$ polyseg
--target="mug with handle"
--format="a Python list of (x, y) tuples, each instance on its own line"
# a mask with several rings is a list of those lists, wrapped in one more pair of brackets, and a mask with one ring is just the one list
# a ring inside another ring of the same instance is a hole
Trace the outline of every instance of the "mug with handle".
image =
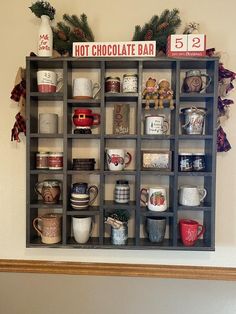
[(199, 206), (200, 204), (205, 198), (207, 194), (207, 190), (205, 188), (201, 188), (196, 186), (188, 185), (181, 185), (179, 189), (179, 204), (185, 206)]
[(184, 245), (187, 246), (193, 246), (199, 238), (203, 235), (205, 231), (205, 227), (201, 224), (200, 224), (196, 221), (188, 219), (182, 219), (179, 221), (180, 233), (181, 239)]
[[(183, 91), (187, 93), (196, 92), (201, 93), (206, 91), (206, 90), (209, 86), (212, 80), (212, 78), (207, 74), (201, 73), (201, 71), (199, 70), (190, 70), (186, 72), (186, 77), (184, 78), (183, 87), (182, 86)], [(204, 77), (205, 79), (205, 81), (201, 78)]]
[(42, 243), (49, 244), (55, 244), (61, 241), (61, 220), (62, 216), (59, 214), (45, 214), (45, 215), (38, 217), (33, 220), (33, 225), (34, 229), (38, 232), (41, 237), (41, 239)]
[(79, 78), (75, 78), (73, 81), (73, 98), (78, 99), (89, 99), (96, 98), (101, 88), (100, 84), (98, 83), (93, 83), (91, 79), (81, 77)]
[[(130, 153), (129, 152), (125, 152), (125, 150), (121, 149), (107, 149), (106, 152), (106, 159), (109, 171), (119, 171), (123, 170), (129, 165), (132, 160), (132, 157)], [(127, 161), (124, 160), (127, 159)]]
[[(147, 206), (149, 210), (154, 211), (163, 211), (167, 210), (167, 204), (166, 189), (162, 187), (150, 187), (149, 189), (143, 188), (141, 189), (140, 194), (141, 195), (140, 197), (141, 203)], [(144, 200), (142, 197), (143, 195), (145, 198)]]
[(40, 70), (38, 71), (37, 72), (37, 77), (38, 91), (42, 93), (52, 93), (59, 92), (61, 89), (63, 85), (63, 78), (61, 74), (53, 71), (44, 70)]

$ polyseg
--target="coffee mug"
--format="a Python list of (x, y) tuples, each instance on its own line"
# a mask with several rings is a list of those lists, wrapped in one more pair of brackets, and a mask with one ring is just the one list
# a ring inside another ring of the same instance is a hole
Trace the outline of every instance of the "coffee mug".
[(203, 235), (205, 231), (205, 227), (197, 222), (197, 221), (186, 219), (182, 219), (179, 221), (180, 233), (181, 239), (184, 245), (187, 246), (193, 246), (199, 238)]
[[(186, 77), (184, 78), (183, 87), (182, 86), (183, 91), (187, 93), (194, 92), (203, 92), (207, 89), (210, 84), (212, 80), (210, 76), (206, 74), (202, 74), (200, 70), (190, 70), (186, 72)], [(204, 78), (205, 78), (205, 80), (201, 79)]]
[(98, 190), (97, 186), (93, 185), (92, 184), (89, 188), (88, 185), (88, 184), (83, 182), (73, 183), (71, 190), (71, 196), (70, 200), (72, 208), (75, 209), (84, 209), (93, 204), (98, 194)]
[(146, 229), (150, 242), (161, 243), (164, 239), (166, 228), (166, 218), (164, 217), (147, 217), (146, 224)]
[[(77, 78), (73, 80), (73, 98), (78, 99), (89, 99), (96, 98), (101, 88), (99, 83), (95, 83), (93, 84), (92, 80), (91, 80), (87, 78)], [(94, 91), (97, 90), (96, 92)]]
[(58, 132), (58, 115), (53, 113), (40, 113), (39, 116), (39, 133), (57, 134)]
[(38, 217), (33, 220), (33, 226), (36, 231), (40, 234), (42, 243), (49, 244), (53, 244), (57, 243), (61, 241), (61, 215), (57, 214), (45, 214), (45, 215)]
[(98, 125), (100, 124), (100, 114), (94, 113), (93, 114), (91, 109), (76, 109), (74, 110), (73, 121), (74, 125), (78, 127), (85, 127), (89, 126)]
[(155, 135), (166, 134), (169, 128), (169, 124), (167, 120), (166, 120), (164, 116), (156, 115), (154, 116), (146, 116), (145, 119), (145, 134)]
[(89, 239), (90, 236), (92, 235), (93, 227), (92, 217), (72, 217), (72, 224), (73, 234), (76, 242), (82, 244), (86, 243)]
[(35, 188), (35, 192), (41, 196), (43, 200), (43, 203), (48, 204), (54, 204), (58, 203), (60, 196), (61, 190), (60, 185), (60, 181), (56, 180), (44, 180), (44, 181), (36, 183)]
[(63, 77), (59, 74), (55, 72), (51, 71), (44, 70), (41, 70), (37, 71), (37, 79), (38, 91), (42, 93), (53, 93), (57, 92), (62, 88), (63, 84)]
[[(130, 153), (128, 152), (126, 152), (122, 149), (107, 149), (106, 152), (106, 157), (108, 168), (109, 170), (114, 171), (120, 171), (122, 170), (129, 165), (132, 159), (132, 157)], [(127, 162), (125, 162), (125, 157), (127, 160)]]
[[(141, 195), (140, 196), (141, 203), (142, 203), (147, 206), (149, 210), (154, 211), (163, 211), (167, 210), (167, 201), (166, 194), (167, 196), (166, 189), (162, 187), (150, 187), (149, 189), (143, 188), (140, 192)], [(142, 199), (142, 196), (146, 197), (144, 198), (146, 199)]]
[(194, 186), (188, 185), (184, 185), (179, 187), (179, 204), (185, 206), (199, 206), (202, 201), (203, 201), (207, 194), (207, 190), (205, 188), (201, 188)]

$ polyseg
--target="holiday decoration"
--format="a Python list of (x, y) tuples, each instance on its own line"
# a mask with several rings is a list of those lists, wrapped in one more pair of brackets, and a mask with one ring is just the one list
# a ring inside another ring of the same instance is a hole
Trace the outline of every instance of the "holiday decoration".
[(53, 37), (52, 30), (50, 24), (50, 20), (53, 20), (56, 10), (51, 6), (49, 2), (45, 1), (37, 1), (30, 7), (29, 7), (34, 14), (38, 17), (41, 18), (41, 23), (38, 32), (38, 56), (47, 57), (51, 57), (53, 52)]
[[(226, 152), (230, 150), (231, 146), (227, 138), (227, 136), (223, 129), (221, 125), (221, 119), (224, 117), (228, 118), (229, 116), (229, 106), (234, 103), (234, 101), (226, 98), (231, 90), (235, 88), (232, 82), (236, 79), (236, 73), (227, 69), (225, 69), (222, 62), (221, 61), (219, 65), (218, 80), (218, 118), (217, 141), (217, 151), (220, 152)], [(207, 50), (207, 54), (210, 58), (215, 56), (220, 57), (220, 56), (219, 52), (215, 52), (215, 48), (211, 48)]]
[(150, 100), (153, 99), (155, 104), (155, 109), (159, 108), (158, 107), (158, 89), (156, 79), (150, 78), (147, 80), (145, 89), (143, 91), (142, 95), (145, 100), (146, 100), (146, 104), (145, 108), (146, 110), (150, 109)]
[(170, 10), (166, 9), (161, 13), (160, 18), (158, 15), (154, 15), (149, 22), (145, 24), (141, 29), (141, 25), (136, 25), (134, 34), (132, 40), (137, 41), (155, 40), (156, 44), (157, 52), (160, 54), (166, 53), (167, 41), (168, 35), (175, 34), (176, 30), (181, 24), (181, 20), (179, 16), (179, 10), (177, 9)]
[[(158, 84), (159, 88), (158, 89), (159, 103), (159, 107), (162, 108), (163, 108), (163, 100), (168, 100), (169, 102), (170, 109), (173, 110), (174, 108), (173, 95), (173, 91), (171, 90), (169, 81), (165, 80), (167, 79), (161, 79)], [(157, 109), (156, 107), (155, 109)]]
[(199, 32), (199, 23), (194, 22), (190, 22), (185, 28), (183, 34), (198, 34)]
[(33, 13), (34, 13), (36, 17), (41, 18), (42, 15), (47, 15), (52, 21), (54, 18), (54, 16), (56, 12), (55, 8), (52, 7), (49, 2), (45, 1), (37, 1), (30, 6), (32, 7), (29, 7), (32, 12)]
[(11, 93), (11, 97), (10, 98), (16, 102), (17, 102), (20, 108), (20, 112), (15, 116), (16, 121), (12, 129), (11, 136), (11, 141), (15, 140), (20, 143), (19, 134), (19, 133), (23, 132), (26, 135), (25, 111), (25, 104), (26, 90), (25, 69), (24, 69), (20, 67), (17, 72), (16, 78), (15, 81), (15, 85)]
[(54, 48), (59, 54), (64, 55), (72, 55), (72, 50), (73, 42), (94, 42), (94, 36), (92, 31), (89, 25), (87, 20), (87, 16), (83, 12), (78, 19), (77, 15), (73, 15), (63, 14), (63, 22), (58, 22), (56, 28), (53, 28), (53, 44)]

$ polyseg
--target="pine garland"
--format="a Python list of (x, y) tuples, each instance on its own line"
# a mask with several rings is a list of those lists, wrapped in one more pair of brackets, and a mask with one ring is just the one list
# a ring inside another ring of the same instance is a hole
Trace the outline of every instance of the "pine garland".
[[(166, 52), (167, 40), (168, 36), (175, 33), (177, 28), (181, 25), (181, 20), (179, 16), (179, 10), (177, 9), (170, 10), (166, 9), (161, 13), (160, 18), (157, 14), (153, 16), (148, 23), (145, 23), (143, 27), (136, 24), (134, 34), (132, 39), (133, 41), (156, 40), (156, 45), (157, 51), (161, 51)], [(150, 40), (150, 34), (152, 35)]]
[(88, 23), (87, 17), (83, 12), (78, 19), (77, 15), (73, 15), (63, 14), (63, 22), (57, 23), (57, 27), (53, 29), (53, 39), (54, 37), (53, 43), (54, 49), (62, 55), (67, 54), (71, 54), (72, 50), (73, 42), (94, 42), (94, 37), (93, 33)]

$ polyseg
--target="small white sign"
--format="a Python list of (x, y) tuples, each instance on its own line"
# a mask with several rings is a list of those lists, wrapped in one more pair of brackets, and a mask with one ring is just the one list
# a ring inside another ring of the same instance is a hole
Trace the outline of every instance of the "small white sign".
[(178, 34), (176, 35), (171, 35), (168, 37), (168, 41), (167, 52), (168, 57), (198, 57), (202, 57), (206, 55), (206, 35), (204, 34)]
[(130, 41), (128, 42), (73, 42), (73, 52), (72, 56), (75, 57), (156, 57), (156, 41)]

